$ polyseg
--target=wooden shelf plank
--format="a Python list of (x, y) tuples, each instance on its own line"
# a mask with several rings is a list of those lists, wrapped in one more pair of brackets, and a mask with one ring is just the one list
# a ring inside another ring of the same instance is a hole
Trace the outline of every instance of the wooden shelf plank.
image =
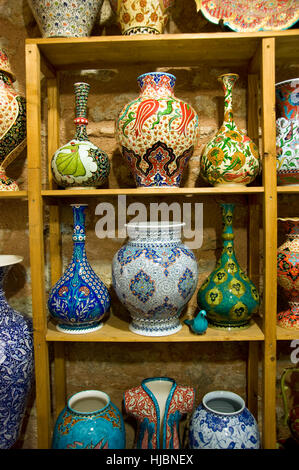
[(208, 328), (204, 335), (198, 335), (191, 333), (188, 326), (182, 323), (182, 328), (179, 332), (172, 335), (161, 337), (150, 337), (138, 335), (129, 331), (129, 323), (116, 317), (111, 315), (100, 330), (86, 334), (68, 334), (58, 331), (53, 323), (49, 321), (46, 337), (46, 341), (63, 341), (72, 342), (76, 341), (83, 342), (133, 342), (137, 343), (158, 342), (198, 342), (221, 341), (263, 341), (264, 337), (263, 333), (258, 325), (254, 321), (249, 328), (241, 330), (233, 331), (221, 330), (212, 328)]
[(297, 330), (293, 330), (284, 328), (277, 326), (276, 328), (277, 340), (288, 340), (299, 339), (299, 331)]
[(132, 195), (145, 196), (158, 195), (186, 195), (193, 194), (202, 195), (225, 194), (250, 194), (263, 193), (264, 189), (263, 187), (247, 187), (243, 186), (237, 187), (210, 187), (170, 188), (172, 187), (164, 188), (165, 187), (157, 188), (130, 188), (96, 189), (72, 189), (42, 190), (41, 193), (43, 197), (50, 197), (55, 198), (59, 197), (105, 196)]
[(17, 191), (0, 191), (0, 198), (5, 199), (10, 199), (10, 198), (14, 199), (23, 198), (27, 198), (28, 196), (28, 192), (26, 191), (21, 190)]
[(291, 185), (287, 186), (277, 186), (277, 192), (280, 193), (299, 193), (299, 185)]
[[(298, 57), (298, 30), (290, 31), (263, 31), (252, 33), (238, 33), (234, 32), (216, 33), (199, 33), (177, 34), (148, 35), (116, 36), (94, 36), (82, 38), (44, 38), (26, 39), (26, 44), (34, 44), (38, 46), (42, 55), (57, 70), (82, 69), (94, 69), (114, 65), (155, 64), (173, 66), (196, 65), (203, 62), (216, 63), (223, 62), (227, 66), (235, 64), (241, 65), (248, 64), (255, 53), (261, 38), (276, 37), (276, 51), (278, 59), (283, 61)], [(175, 50), (175, 54), (169, 54), (170, 50)]]

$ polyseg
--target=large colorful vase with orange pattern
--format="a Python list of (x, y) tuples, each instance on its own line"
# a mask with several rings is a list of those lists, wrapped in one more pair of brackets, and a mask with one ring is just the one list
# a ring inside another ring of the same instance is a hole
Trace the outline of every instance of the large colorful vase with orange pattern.
[(8, 57), (4, 50), (0, 48), (0, 191), (15, 191), (19, 189), (17, 184), (14, 180), (7, 176), (5, 170), (19, 155), (26, 145), (26, 105), (25, 98), (18, 93), (13, 87), (13, 83), (16, 79), (11, 70)]
[(198, 138), (199, 132), (198, 116), (192, 107), (174, 95), (174, 87), (176, 78), (171, 74), (160, 72), (153, 72), (139, 76), (137, 80), (141, 91), (139, 96), (124, 107), (118, 117), (116, 124), (116, 137), (123, 156), (130, 168), (135, 180), (137, 187), (156, 187), (167, 186), (176, 187), (180, 186), (183, 172), (192, 154)]
[(288, 299), (289, 308), (285, 311), (278, 312), (278, 326), (295, 330), (299, 330), (299, 218), (280, 218), (278, 219), (284, 223), (287, 237), (286, 241), (278, 248), (277, 259), (277, 273), (278, 283), (283, 289)]
[(84, 390), (70, 397), (66, 406), (60, 413), (55, 424), (52, 441), (52, 449), (125, 449), (125, 429), (123, 419), (119, 410), (111, 401), (109, 396), (104, 392), (97, 390)]
[(252, 182), (256, 177), (260, 170), (260, 159), (258, 149), (254, 142), (247, 136), (245, 132), (239, 129), (234, 120), (232, 108), (232, 94), (235, 83), (239, 77), (237, 74), (230, 73), (221, 75), (218, 79), (222, 84), (224, 92), (224, 120), (222, 125), (217, 133), (208, 143), (204, 149), (201, 159), (200, 166), (200, 171), (202, 178), (214, 186), (227, 186), (246, 185)]

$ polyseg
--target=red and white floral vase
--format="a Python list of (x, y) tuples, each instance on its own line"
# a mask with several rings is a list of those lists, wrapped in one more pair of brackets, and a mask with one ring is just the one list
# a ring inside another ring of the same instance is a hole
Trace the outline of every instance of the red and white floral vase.
[(180, 186), (183, 172), (193, 152), (199, 136), (199, 126), (197, 113), (191, 106), (174, 95), (174, 87), (176, 78), (171, 74), (160, 72), (151, 72), (139, 76), (137, 80), (141, 91), (138, 97), (126, 105), (121, 111), (116, 122), (116, 138), (123, 156), (130, 168), (135, 180), (137, 187), (156, 187), (167, 186), (176, 187)]

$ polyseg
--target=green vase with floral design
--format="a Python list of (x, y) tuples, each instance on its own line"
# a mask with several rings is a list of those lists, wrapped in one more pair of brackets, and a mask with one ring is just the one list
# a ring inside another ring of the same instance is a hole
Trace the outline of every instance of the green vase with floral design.
[(223, 230), (222, 234), (223, 244), (222, 254), (213, 271), (199, 289), (197, 299), (199, 308), (206, 310), (209, 326), (227, 329), (244, 328), (249, 326), (252, 315), (258, 310), (259, 304), (259, 295), (257, 290), (246, 274), (239, 265), (235, 255), (234, 244), (233, 222), (234, 204), (229, 204), (225, 203), (221, 204), (223, 223)]
[(218, 79), (222, 84), (224, 92), (224, 120), (222, 125), (217, 133), (208, 143), (204, 149), (200, 163), (200, 173), (203, 178), (212, 185), (217, 186), (226, 186), (247, 185), (255, 179), (260, 170), (260, 161), (258, 149), (254, 142), (246, 135), (246, 133), (238, 128), (234, 120), (232, 108), (232, 94), (235, 83), (239, 77), (237, 74), (230, 73), (219, 76)]
[(79, 82), (74, 84), (75, 95), (76, 115), (74, 122), (76, 126), (76, 130), (75, 137), (56, 151), (52, 158), (51, 165), (54, 180), (58, 186), (66, 188), (67, 187), (74, 189), (93, 189), (104, 184), (108, 177), (110, 170), (110, 166), (109, 159), (106, 153), (93, 144), (89, 139), (87, 133), (87, 127), (88, 123), (87, 114), (87, 103), (90, 86), (89, 83)]

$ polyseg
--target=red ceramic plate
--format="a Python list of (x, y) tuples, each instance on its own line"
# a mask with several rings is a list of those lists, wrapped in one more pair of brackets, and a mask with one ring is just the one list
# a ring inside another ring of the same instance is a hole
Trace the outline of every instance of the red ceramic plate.
[(250, 32), (262, 30), (281, 30), (288, 29), (298, 21), (299, 17), (299, 0), (202, 0), (201, 7), (201, 11), (206, 18), (213, 23), (218, 24), (220, 20), (223, 20), (224, 25), (237, 32)]

